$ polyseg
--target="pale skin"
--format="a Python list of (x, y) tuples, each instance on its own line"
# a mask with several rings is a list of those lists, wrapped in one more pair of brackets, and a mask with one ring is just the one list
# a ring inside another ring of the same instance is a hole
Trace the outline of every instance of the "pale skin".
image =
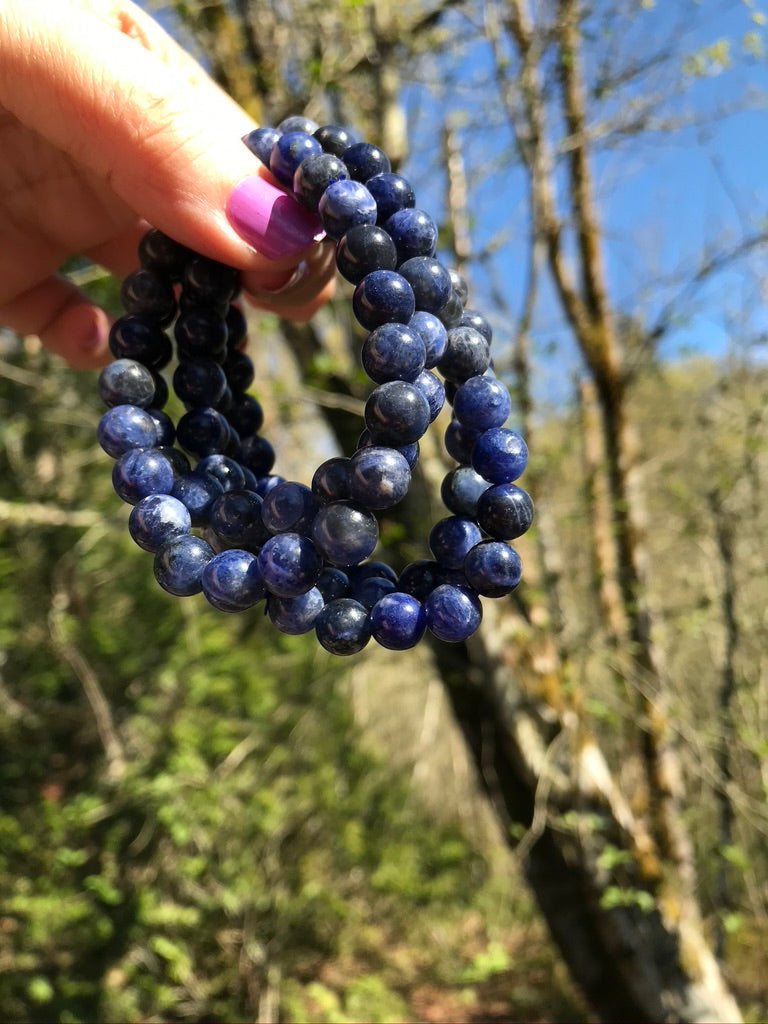
[(317, 244), (281, 259), (267, 259), (245, 243), (229, 225), (224, 211), (230, 191), (244, 178), (263, 172), (240, 139), (256, 125), (150, 17), (128, 0), (0, 0), (0, 324), (23, 334), (32, 334), (76, 368), (95, 368), (108, 360), (108, 316), (56, 272), (70, 255), (83, 255), (121, 277), (137, 267), (136, 245), (149, 223), (198, 252), (241, 269), (248, 296), (260, 307), (297, 320), (308, 320), (333, 291), (333, 247)]

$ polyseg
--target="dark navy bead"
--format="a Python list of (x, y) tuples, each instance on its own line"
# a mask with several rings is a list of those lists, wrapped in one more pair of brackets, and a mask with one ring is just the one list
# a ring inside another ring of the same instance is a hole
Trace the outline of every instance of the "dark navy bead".
[(442, 565), (449, 569), (461, 569), (466, 556), (472, 548), (482, 540), (482, 534), (473, 519), (460, 516), (450, 516), (439, 521), (433, 526), (429, 536), (429, 546), (436, 560)]
[(477, 516), (478, 525), (492, 537), (504, 540), (511, 540), (520, 536), (528, 530), (533, 521), (534, 510), (531, 498), (525, 491), (513, 484), (497, 484), (487, 489), (478, 501)]
[(151, 229), (143, 235), (138, 247), (138, 254), (141, 265), (158, 273), (173, 281), (177, 281), (181, 278), (185, 264), (192, 254), (189, 249), (169, 237), (157, 229)]
[(331, 124), (319, 127), (313, 134), (320, 143), (324, 151), (341, 158), (346, 149), (357, 141), (356, 137), (345, 127)]
[(240, 468), (245, 480), (244, 489), (252, 491), (263, 498), (263, 496), (260, 492), (259, 479), (251, 470), (240, 464)]
[(209, 526), (219, 540), (228, 547), (243, 548), (250, 551), (258, 550), (266, 541), (270, 535), (263, 523), (261, 515), (262, 500), (256, 493), (246, 490), (236, 490), (225, 493), (214, 502), (209, 512)]
[(218, 306), (219, 303), (226, 304), (240, 291), (240, 274), (236, 269), (212, 259), (197, 255), (186, 263), (183, 280), (183, 286), (186, 293), (194, 295), (198, 305), (210, 304)]
[(98, 441), (103, 450), (113, 458), (117, 458), (129, 450), (152, 447), (157, 443), (158, 437), (156, 423), (148, 411), (133, 405), (116, 405), (106, 411), (100, 419), (97, 433)]
[(131, 314), (120, 318), (112, 325), (109, 335), (109, 348), (115, 358), (126, 358), (135, 360), (152, 369), (160, 369), (168, 363), (172, 356), (172, 345), (158, 321), (152, 318)]
[(435, 375), (424, 369), (413, 381), (414, 385), (423, 393), (428, 402), (430, 411), (430, 422), (434, 421), (442, 409), (445, 401), (445, 390), (443, 385)]
[(471, 464), (471, 456), (474, 444), (481, 431), (475, 430), (465, 427), (456, 420), (452, 420), (446, 428), (444, 438), (445, 445), (447, 453), (459, 463), (467, 465)]
[(518, 553), (505, 542), (497, 540), (486, 540), (474, 547), (466, 556), (463, 568), (467, 580), (473, 589), (480, 595), (495, 598), (501, 597), (511, 592), (519, 584), (522, 573), (522, 564)]
[[(412, 470), (418, 461), (419, 453), (419, 446), (418, 441), (407, 445), (397, 446), (393, 446), (392, 449), (402, 454), (408, 464), (410, 470)], [(366, 428), (360, 435), (357, 442), (357, 450), (373, 446), (378, 446), (374, 440), (369, 430)]]
[(200, 458), (211, 454), (223, 452), (229, 442), (230, 432), (226, 419), (213, 408), (200, 407), (194, 409), (182, 416), (177, 425), (177, 442), (189, 453)]
[(426, 629), (426, 616), (421, 602), (409, 594), (400, 592), (394, 592), (381, 597), (371, 610), (370, 620), (373, 639), (383, 647), (393, 650), (404, 650), (414, 648), (421, 639)]
[(437, 367), (444, 377), (457, 383), (461, 383), (471, 377), (483, 374), (488, 367), (490, 359), (490, 350), (486, 339), (477, 331), (470, 327), (456, 327), (449, 330), (446, 350)]
[(435, 561), (429, 560), (418, 560), (407, 565), (400, 574), (397, 585), (397, 590), (410, 595), (423, 603), (432, 591), (438, 586), (446, 582), (446, 569)]
[(351, 583), (350, 597), (357, 601), (369, 610), (383, 597), (394, 592), (396, 584), (391, 580), (384, 577), (371, 576)]
[(317, 211), (319, 202), (328, 186), (335, 181), (349, 179), (349, 172), (341, 159), (331, 154), (324, 152), (319, 152), (304, 159), (295, 171), (292, 186), (294, 195), (304, 206), (313, 211)]
[(434, 314), (443, 308), (451, 293), (450, 277), (447, 270), (436, 259), (424, 256), (407, 260), (399, 265), (398, 272), (410, 283), (414, 293), (416, 309)]
[(311, 484), (312, 493), (321, 502), (330, 502), (349, 499), (350, 495), (350, 484), (349, 480), (350, 460), (343, 457), (334, 457), (322, 463), (314, 473)]
[(172, 385), (179, 399), (187, 406), (216, 406), (225, 393), (227, 382), (223, 369), (214, 360), (201, 358), (193, 360), (181, 360), (174, 371)]
[(243, 489), (245, 485), (245, 479), (241, 467), (235, 459), (220, 453), (216, 453), (201, 458), (195, 469), (195, 473), (216, 479), (221, 485), (225, 493)]
[(359, 182), (343, 179), (333, 183), (327, 188), (318, 205), (318, 212), (327, 235), (336, 240), (340, 239), (352, 228), (357, 225), (376, 223), (377, 210), (375, 201), (364, 185)]
[(174, 482), (171, 492), (172, 496), (178, 499), (188, 510), (190, 514), (192, 525), (197, 527), (207, 525), (210, 510), (215, 500), (224, 493), (223, 487), (219, 481), (212, 477), (194, 473), (188, 473), (177, 478)]
[(192, 525), (189, 511), (180, 501), (168, 494), (151, 494), (139, 501), (131, 510), (128, 525), (130, 535), (138, 546), (149, 552), (156, 552), (161, 545), (173, 537), (189, 534)]
[(248, 149), (261, 161), (264, 166), (268, 167), (271, 153), (273, 147), (280, 137), (281, 132), (274, 128), (268, 127), (259, 127), (246, 134), (242, 140)]
[(432, 218), (422, 210), (408, 208), (397, 211), (384, 224), (385, 229), (391, 236), (398, 252), (399, 262), (404, 262), (414, 257), (434, 255), (438, 236), (437, 228)]
[(258, 561), (262, 577), (268, 590), (280, 597), (294, 597), (305, 593), (313, 587), (318, 578), (323, 567), (321, 555), (309, 537), (295, 533), (281, 533), (268, 539), (259, 552)]
[(155, 387), (155, 392), (151, 403), (151, 407), (157, 410), (163, 409), (167, 403), (169, 396), (169, 387), (163, 375), (155, 370), (151, 370), (152, 375)]
[[(265, 475), (257, 478), (256, 483), (255, 492), (263, 499), (277, 486), (284, 481), (284, 478), (278, 475)], [(247, 472), (247, 467), (240, 467)]]
[(245, 316), (240, 308), (235, 305), (230, 305), (225, 317), (225, 323), (227, 334), (226, 344), (228, 348), (233, 349), (238, 348), (245, 339), (247, 335), (247, 322)]
[(120, 498), (127, 503), (135, 505), (143, 498), (153, 494), (170, 494), (175, 478), (171, 463), (159, 452), (152, 448), (129, 451), (122, 455), (113, 466), (112, 475), (113, 488)]
[(473, 430), (484, 431), (494, 427), (501, 427), (510, 415), (511, 409), (511, 399), (507, 389), (497, 378), (486, 376), (475, 376), (466, 380), (457, 390), (453, 403), (454, 416), (466, 427)]
[(391, 168), (389, 159), (385, 153), (375, 145), (365, 142), (352, 143), (344, 152), (342, 158), (348, 169), (351, 178), (363, 183), (376, 175), (390, 172)]
[(460, 326), (464, 311), (462, 303), (457, 293), (453, 290), (446, 303), (436, 314), (445, 327), (449, 329)]
[(175, 596), (191, 596), (202, 591), (202, 575), (205, 567), (214, 556), (213, 548), (200, 538), (191, 535), (173, 538), (162, 545), (155, 555), (154, 566), (154, 574), (157, 581), (163, 589)]
[(417, 310), (408, 322), (408, 327), (416, 332), (423, 339), (425, 346), (425, 368), (430, 369), (435, 367), (444, 354), (447, 344), (447, 330), (440, 320), (432, 314), (425, 311)]
[(378, 540), (378, 524), (376, 518), (370, 513), (347, 502), (340, 501), (329, 503), (321, 507), (314, 521), (312, 532), (312, 537), (318, 549), (330, 564), (343, 568), (355, 565), (367, 558), (373, 551)]
[(347, 569), (347, 575), (351, 585), (356, 585), (366, 579), (374, 577), (386, 579), (396, 584), (398, 578), (396, 573), (389, 565), (381, 561), (375, 560), (363, 562), (357, 565), (352, 566)]
[(302, 161), (308, 157), (323, 152), (320, 143), (309, 134), (301, 131), (291, 131), (283, 133), (275, 143), (270, 154), (269, 169), (276, 179), (282, 184), (290, 188), (292, 184), (295, 171)]
[(352, 302), (354, 315), (361, 325), (370, 330), (385, 323), (396, 322), (407, 324), (415, 310), (415, 300), (411, 286), (400, 274), (390, 270), (378, 270), (370, 273), (359, 282), (354, 290)]
[(516, 480), (523, 472), (527, 464), (528, 456), (527, 446), (518, 433), (498, 426), (485, 431), (477, 440), (473, 448), (472, 461), (473, 468), (485, 479), (494, 484), (507, 483)]
[(361, 359), (364, 370), (371, 379), (378, 383), (394, 380), (414, 381), (424, 368), (425, 356), (425, 346), (420, 336), (402, 323), (386, 323), (373, 330), (368, 336), (362, 348)]
[(410, 469), (404, 456), (393, 448), (372, 446), (360, 449), (350, 458), (350, 493), (353, 501), (364, 508), (372, 510), (389, 508), (400, 502), (408, 492), (411, 476)]
[(455, 268), (449, 268), (449, 273), (453, 290), (456, 292), (462, 304), (466, 303), (469, 295), (469, 289), (467, 281), (461, 273)]
[(128, 314), (141, 314), (156, 318), (164, 327), (173, 321), (176, 311), (176, 302), (170, 278), (149, 269), (143, 268), (127, 276), (123, 281), (120, 292), (121, 302)]
[(365, 405), (365, 422), (375, 442), (382, 445), (397, 447), (415, 442), (425, 433), (429, 425), (430, 407), (424, 395), (415, 385), (402, 381), (392, 381), (380, 385), (373, 390)]
[(260, 435), (254, 435), (243, 440), (238, 447), (236, 456), (238, 461), (251, 470), (257, 478), (266, 476), (274, 466), (275, 454), (272, 444)]
[(190, 309), (180, 314), (174, 327), (174, 335), (181, 353), (188, 357), (208, 357), (213, 358), (216, 354), (224, 351), (227, 343), (228, 331), (225, 320), (214, 310), (204, 307)]
[(349, 596), (350, 584), (347, 574), (341, 570), (333, 567), (327, 566), (322, 571), (316, 583), (316, 587), (321, 593), (326, 603), (341, 597), (345, 597)]
[[(232, 403), (227, 412), (227, 417), (230, 423), (237, 431), (243, 440), (249, 438), (260, 430), (264, 419), (263, 408), (256, 398), (247, 394), (238, 394), (233, 396)], [(262, 472), (267, 473), (268, 469)]]
[[(155, 447), (168, 447), (173, 445), (175, 438), (175, 427), (171, 418), (160, 409), (152, 408), (148, 408), (146, 411), (152, 418), (156, 426), (157, 438)], [(183, 459), (182, 453), (177, 454)]]
[(175, 478), (177, 478), (188, 473), (191, 468), (189, 460), (185, 454), (172, 446), (163, 444), (156, 446), (156, 450), (168, 460), (172, 467)]
[(236, 612), (250, 608), (265, 597), (266, 591), (258, 566), (257, 557), (252, 553), (244, 550), (230, 549), (217, 554), (207, 562), (202, 572), (201, 583), (203, 595), (213, 607), (226, 612)]
[(492, 341), (493, 333), (492, 328), (488, 320), (481, 314), (475, 310), (465, 309), (461, 318), (459, 326), (469, 326), (478, 331), (484, 336), (490, 345)]
[(311, 527), (319, 506), (317, 500), (308, 487), (299, 483), (284, 481), (272, 489), (264, 500), (261, 512), (263, 523), (268, 530), (273, 533), (288, 532), (307, 533)]
[(482, 607), (478, 598), (462, 587), (444, 583), (431, 592), (424, 604), (427, 626), (436, 637), (447, 642), (460, 642), (465, 640), (477, 630), (482, 619)]
[(338, 242), (336, 257), (337, 267), (342, 276), (352, 283), (358, 283), (368, 274), (378, 269), (394, 270), (397, 264), (397, 255), (395, 247), (389, 235), (380, 226), (368, 223), (352, 227)]
[(300, 635), (308, 632), (313, 628), (316, 621), (325, 604), (325, 599), (319, 588), (315, 586), (304, 594), (294, 597), (282, 598), (273, 594), (269, 596), (268, 611), (270, 621), (281, 632), (288, 635)]
[(243, 352), (236, 350), (229, 350), (222, 365), (228, 384), (232, 391), (243, 392), (250, 387), (254, 379), (254, 366), (252, 360)]
[(462, 466), (448, 473), (443, 480), (441, 487), (441, 495), (444, 505), (454, 514), (471, 518), (475, 518), (480, 497), (488, 488), (488, 482), (481, 477), (475, 470), (468, 466)]
[(315, 629), (317, 638), (323, 648), (333, 654), (343, 656), (355, 654), (364, 648), (370, 639), (370, 631), (369, 612), (364, 606), (350, 598), (341, 598), (326, 604), (316, 620)]
[(369, 178), (366, 182), (366, 186), (376, 201), (378, 209), (378, 224), (384, 224), (394, 214), (400, 210), (414, 207), (415, 203), (414, 191), (411, 185), (406, 179), (395, 173), (385, 172)]
[(313, 135), (319, 128), (318, 123), (303, 115), (290, 115), (282, 120), (277, 126), (277, 132), (283, 134), (291, 132), (299, 132), (309, 135)]

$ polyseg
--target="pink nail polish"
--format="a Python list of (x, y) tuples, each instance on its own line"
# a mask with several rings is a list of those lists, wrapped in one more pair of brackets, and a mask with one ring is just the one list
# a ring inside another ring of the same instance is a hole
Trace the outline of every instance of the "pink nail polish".
[(227, 216), (235, 231), (258, 252), (270, 259), (284, 259), (296, 255), (323, 236), (322, 226), (317, 216), (300, 206), (295, 199), (259, 176), (252, 176), (239, 183), (230, 196), (227, 207)]

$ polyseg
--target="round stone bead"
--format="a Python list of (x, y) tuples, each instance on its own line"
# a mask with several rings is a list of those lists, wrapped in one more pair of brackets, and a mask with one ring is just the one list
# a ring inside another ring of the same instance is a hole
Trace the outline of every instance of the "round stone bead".
[(424, 256), (410, 259), (400, 264), (398, 271), (410, 284), (414, 293), (417, 310), (435, 313), (443, 308), (451, 293), (451, 286), (449, 273), (437, 259)]
[(204, 307), (190, 308), (179, 315), (174, 326), (174, 335), (182, 357), (193, 358), (204, 357), (213, 358), (218, 354), (224, 354), (226, 350), (228, 331), (226, 321), (214, 310)]
[(313, 587), (319, 576), (323, 566), (319, 551), (308, 537), (295, 533), (283, 533), (269, 538), (264, 544), (258, 555), (258, 562), (261, 575), (268, 590), (279, 597), (294, 597), (305, 593)]
[(236, 452), (236, 458), (244, 467), (249, 469), (257, 478), (267, 476), (274, 465), (275, 459), (275, 453), (271, 443), (258, 434), (244, 439), (238, 446)]
[(130, 535), (138, 546), (149, 552), (156, 552), (163, 543), (174, 537), (189, 534), (192, 525), (189, 511), (180, 501), (168, 494), (151, 494), (139, 501), (131, 510), (128, 525)]
[(256, 479), (256, 485), (253, 489), (263, 500), (270, 493), (272, 489), (280, 483), (284, 482), (284, 478), (278, 475), (265, 475)]
[(289, 532), (308, 533), (318, 509), (318, 502), (310, 488), (297, 482), (283, 481), (271, 490), (265, 499), (261, 511), (262, 519), (265, 526), (271, 533)]
[(233, 396), (232, 402), (227, 412), (229, 423), (235, 428), (242, 439), (247, 439), (256, 434), (263, 424), (264, 417), (263, 408), (257, 399), (251, 395), (245, 394), (238, 394)]
[(281, 133), (296, 132), (301, 132), (312, 136), (319, 128), (318, 124), (310, 118), (303, 115), (289, 115), (280, 122), (277, 126), (277, 131)]
[(129, 504), (135, 505), (143, 498), (153, 494), (169, 494), (173, 487), (175, 477), (171, 463), (157, 449), (129, 450), (115, 462), (112, 472), (112, 481), (114, 490), (122, 500)]
[(425, 346), (419, 335), (401, 323), (386, 323), (373, 330), (365, 340), (361, 354), (361, 361), (366, 374), (378, 384), (393, 380), (414, 381), (423, 370), (425, 361)]
[(505, 542), (497, 540), (485, 540), (470, 550), (465, 559), (463, 569), (468, 582), (475, 591), (481, 595), (493, 598), (501, 597), (511, 592), (519, 584), (522, 573), (522, 564), (518, 553)]
[(452, 584), (441, 584), (426, 599), (424, 605), (427, 627), (437, 638), (447, 642), (461, 642), (471, 636), (478, 628), (482, 619), (482, 607), (478, 598), (466, 589)]
[(229, 350), (240, 347), (246, 339), (247, 333), (247, 322), (245, 316), (240, 308), (234, 304), (230, 304), (224, 320), (227, 334), (227, 338), (226, 343)]
[(394, 214), (400, 210), (407, 208), (413, 208), (415, 204), (415, 197), (413, 188), (410, 183), (400, 175), (390, 172), (385, 172), (369, 178), (366, 182), (366, 186), (376, 201), (378, 210), (378, 224), (384, 224)]
[(176, 302), (171, 282), (167, 277), (147, 268), (142, 268), (125, 277), (121, 286), (120, 295), (122, 304), (128, 314), (141, 314), (155, 318), (164, 326), (168, 325), (173, 319), (176, 312)]
[(338, 501), (322, 506), (314, 520), (312, 531), (312, 537), (317, 547), (328, 563), (343, 568), (356, 565), (368, 557), (374, 549), (378, 540), (378, 524), (374, 515), (348, 502)]
[[(229, 350), (222, 365), (226, 378), (227, 383), (233, 391), (244, 392), (250, 387), (254, 379), (254, 366), (252, 360), (243, 352), (236, 350)], [(260, 429), (260, 423), (255, 429)]]
[[(403, 455), (412, 471), (418, 461), (419, 453), (419, 445), (417, 441), (411, 444), (399, 446), (393, 446), (393, 449)], [(375, 442), (369, 430), (365, 428), (358, 438), (357, 449), (366, 448), (379, 445)]]
[(155, 422), (146, 410), (133, 405), (116, 405), (105, 412), (100, 420), (97, 433), (98, 441), (103, 450), (113, 458), (117, 458), (129, 450), (151, 447), (157, 443), (157, 428)]
[(187, 262), (184, 272), (183, 283), (184, 290), (187, 295), (194, 295), (197, 305), (209, 304), (217, 307), (219, 303), (227, 305), (240, 290), (240, 276), (237, 270), (216, 260), (198, 255)]
[(324, 151), (339, 157), (353, 144), (358, 141), (348, 129), (342, 126), (330, 124), (319, 127), (313, 134), (320, 143)]
[(320, 591), (326, 603), (341, 597), (348, 597), (350, 594), (350, 583), (347, 574), (341, 570), (330, 566), (326, 566), (321, 573), (316, 584), (316, 588)]
[(260, 573), (256, 556), (252, 553), (244, 550), (230, 549), (216, 554), (208, 561), (203, 570), (201, 580), (202, 592), (210, 604), (219, 610), (227, 612), (237, 612), (252, 607), (265, 597), (266, 589)]
[(274, 145), (279, 139), (281, 132), (274, 128), (270, 127), (260, 127), (251, 131), (244, 136), (242, 140), (246, 146), (264, 165), (268, 167), (271, 152)]
[(434, 421), (442, 409), (445, 401), (445, 390), (443, 385), (439, 379), (433, 374), (424, 369), (413, 382), (416, 387), (423, 393), (428, 402), (430, 410), (430, 422)]
[(365, 276), (357, 285), (354, 291), (352, 301), (353, 313), (360, 324), (368, 330), (389, 322), (407, 323), (415, 311), (415, 299), (411, 286), (400, 274), (390, 270), (376, 270)]
[(377, 175), (390, 172), (391, 168), (389, 159), (385, 153), (375, 145), (365, 142), (358, 142), (353, 144), (343, 152), (342, 157), (348, 169), (351, 178), (364, 183), (369, 179)]
[(221, 366), (213, 360), (200, 358), (193, 360), (181, 359), (174, 372), (172, 384), (177, 397), (188, 406), (216, 406), (223, 396), (227, 385), (226, 377)]
[(453, 403), (454, 415), (464, 426), (473, 430), (483, 431), (502, 426), (511, 413), (511, 400), (508, 390), (498, 379), (488, 376), (476, 376), (468, 379), (457, 389)]
[(215, 409), (207, 407), (196, 407), (182, 416), (177, 425), (177, 441), (187, 452), (199, 458), (216, 453), (221, 453), (226, 448), (230, 438), (230, 431), (226, 419)]
[(113, 356), (118, 359), (125, 358), (135, 360), (152, 369), (160, 369), (168, 363), (172, 356), (172, 344), (156, 319), (135, 314), (120, 317), (112, 326), (109, 335), (109, 347)]
[(350, 496), (350, 484), (349, 480), (350, 460), (343, 457), (334, 457), (322, 463), (314, 473), (311, 483), (311, 489), (314, 496), (322, 503), (347, 500)]
[(488, 488), (488, 482), (469, 466), (463, 466), (449, 472), (444, 478), (441, 487), (441, 497), (445, 506), (454, 514), (467, 517), (472, 519), (476, 518), (479, 499)]
[(487, 534), (496, 539), (511, 540), (523, 535), (532, 524), (534, 512), (533, 503), (527, 492), (513, 484), (504, 484), (490, 486), (479, 499), (477, 509), (477, 523)]
[(414, 385), (404, 381), (392, 381), (380, 385), (373, 390), (365, 405), (365, 423), (375, 443), (387, 446), (400, 446), (413, 443), (423, 436), (429, 425), (430, 410), (428, 402), (421, 390)]
[(456, 327), (448, 329), (446, 351), (436, 366), (444, 377), (457, 383), (461, 383), (473, 376), (482, 375), (490, 364), (490, 351), (488, 343), (481, 333), (470, 327)]
[(449, 270), (453, 290), (456, 292), (462, 304), (466, 303), (469, 295), (469, 289), (468, 284), (465, 278), (457, 269), (452, 267)]
[(456, 291), (454, 289), (445, 304), (436, 314), (443, 324), (449, 329), (460, 326), (463, 315), (463, 305)]
[(197, 527), (207, 525), (211, 507), (217, 498), (224, 494), (224, 490), (220, 482), (214, 478), (194, 473), (189, 473), (176, 478), (170, 493), (176, 498), (188, 509), (191, 519), (192, 525)]
[(243, 489), (245, 485), (245, 478), (241, 467), (236, 460), (222, 454), (217, 453), (201, 458), (194, 471), (197, 474), (213, 478), (220, 483), (224, 492), (226, 493)]
[(293, 177), (293, 192), (296, 197), (304, 206), (313, 211), (317, 211), (319, 202), (325, 191), (332, 182), (349, 178), (349, 172), (341, 159), (329, 153), (320, 152), (310, 156), (303, 160), (296, 170)]
[(296, 170), (303, 160), (311, 156), (322, 152), (322, 148), (319, 142), (310, 135), (302, 131), (289, 131), (281, 135), (272, 147), (269, 160), (269, 169), (274, 176), (282, 185), (290, 187)]
[(414, 257), (425, 256), (430, 257), (434, 255), (438, 236), (437, 227), (432, 218), (422, 210), (407, 208), (395, 212), (383, 225), (392, 238), (398, 253), (399, 262), (404, 262)]
[(404, 456), (393, 448), (373, 446), (360, 449), (350, 458), (350, 494), (353, 502), (369, 510), (390, 508), (400, 502), (408, 492), (411, 476), (410, 469)]
[(513, 431), (502, 427), (494, 427), (485, 431), (475, 442), (472, 455), (472, 467), (485, 479), (494, 484), (513, 482), (522, 474), (527, 464), (528, 454), (527, 446), (520, 435)]
[(436, 587), (446, 582), (446, 569), (433, 560), (418, 560), (407, 565), (401, 572), (397, 585), (397, 590), (414, 597), (422, 604)]
[(227, 492), (216, 500), (211, 507), (208, 523), (218, 539), (225, 546), (245, 549), (251, 551), (258, 551), (270, 536), (261, 518), (262, 500), (255, 492), (245, 490)]
[(376, 560), (371, 560), (352, 566), (347, 569), (347, 575), (351, 585), (357, 585), (364, 580), (370, 578), (385, 578), (393, 583), (397, 583), (398, 576), (391, 567), (386, 563)]
[(461, 318), (459, 326), (468, 326), (480, 332), (491, 345), (493, 334), (492, 328), (488, 320), (481, 314), (475, 310), (465, 309)]
[(152, 270), (174, 282), (180, 280), (185, 264), (192, 254), (190, 250), (157, 229), (150, 229), (142, 237), (139, 243), (138, 250), (139, 259), (142, 267)]
[(371, 610), (381, 597), (394, 591), (396, 586), (394, 582), (384, 577), (370, 576), (350, 584), (350, 597), (362, 604), (366, 609)]
[(452, 420), (446, 428), (444, 438), (445, 445), (447, 453), (459, 463), (469, 465), (471, 461), (471, 456), (475, 441), (480, 435), (481, 431), (468, 428), (464, 426), (456, 420)]
[(327, 188), (318, 205), (318, 210), (324, 230), (329, 237), (339, 241), (353, 226), (364, 224), (376, 224), (377, 210), (375, 201), (363, 184), (355, 181), (342, 179), (333, 183)]
[(369, 641), (371, 633), (368, 610), (358, 602), (350, 598), (341, 598), (327, 603), (315, 621), (315, 630), (317, 638), (323, 648), (333, 654), (343, 656), (355, 654), (364, 648)]
[(382, 596), (372, 609), (370, 614), (371, 632), (373, 639), (383, 647), (393, 650), (405, 650), (415, 647), (421, 639), (426, 629), (426, 616), (422, 603), (410, 594), (398, 592), (394, 592)]
[(213, 550), (204, 540), (192, 535), (173, 538), (162, 545), (157, 551), (154, 561), (154, 574), (157, 581), (163, 589), (175, 596), (191, 596), (202, 591), (202, 575), (206, 565), (214, 556)]
[(154, 397), (151, 403), (152, 408), (158, 410), (163, 409), (167, 402), (169, 397), (169, 387), (164, 377), (157, 371), (151, 370), (152, 376), (155, 386), (155, 392)]
[[(155, 447), (168, 447), (172, 446), (175, 439), (175, 427), (171, 418), (160, 409), (150, 408), (146, 410), (156, 424), (157, 440)], [(187, 462), (186, 458), (182, 453), (177, 451), (176, 455)]]
[(470, 550), (482, 540), (482, 533), (472, 518), (457, 516), (450, 516), (439, 521), (433, 526), (429, 536), (429, 546), (436, 560), (442, 565), (449, 569), (461, 569), (465, 559)]
[(337, 268), (344, 278), (352, 283), (357, 284), (368, 274), (374, 271), (383, 269), (394, 270), (397, 264), (397, 253), (390, 236), (378, 225), (365, 223), (352, 227), (338, 242), (336, 257)]
[(425, 368), (430, 369), (435, 367), (444, 354), (447, 344), (447, 332), (445, 327), (435, 315), (422, 310), (417, 310), (408, 322), (408, 327), (421, 337), (425, 345)]
[(273, 594), (269, 596), (268, 611), (270, 621), (281, 632), (288, 635), (299, 635), (309, 632), (313, 627), (325, 603), (325, 598), (318, 587), (314, 586), (304, 594), (290, 598), (280, 598)]

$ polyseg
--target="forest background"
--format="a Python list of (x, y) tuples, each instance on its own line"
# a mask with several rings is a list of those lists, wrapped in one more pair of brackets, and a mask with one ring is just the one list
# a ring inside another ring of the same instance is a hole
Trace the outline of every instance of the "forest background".
[[(768, 679), (765, 665), (766, 313), (766, 20), (763, 4), (742, 2), (411, 2), (190, 0), (152, 9), (263, 124), (301, 111), (321, 122), (351, 123), (388, 152), (441, 226), (440, 249), (470, 280), (473, 304), (493, 320), (495, 366), (515, 393), (514, 423), (529, 437), (537, 525), (520, 545), (526, 580), (509, 601), (488, 603), (482, 631), (469, 643), (396, 655), (370, 646), (352, 665), (318, 652), (312, 638), (277, 636), (260, 613), (227, 618), (197, 600), (171, 601), (153, 583), (149, 562), (129, 540), (93, 430), (99, 414), (93, 379), (66, 371), (31, 338), (7, 340), (0, 371), (0, 731), (0, 1016), (19, 1021), (146, 1021), (765, 1020)], [(359, 338), (342, 285), (339, 298), (304, 328), (253, 313), (251, 350), (281, 473), (306, 482), (322, 457), (353, 445), (367, 384), (358, 365)], [(399, 564), (424, 555), (418, 524), (438, 517), (437, 488), (450, 463), (437, 440), (424, 442), (415, 494), (383, 524), (384, 549)], [(111, 304), (117, 289), (98, 269), (76, 265), (70, 272)]]

